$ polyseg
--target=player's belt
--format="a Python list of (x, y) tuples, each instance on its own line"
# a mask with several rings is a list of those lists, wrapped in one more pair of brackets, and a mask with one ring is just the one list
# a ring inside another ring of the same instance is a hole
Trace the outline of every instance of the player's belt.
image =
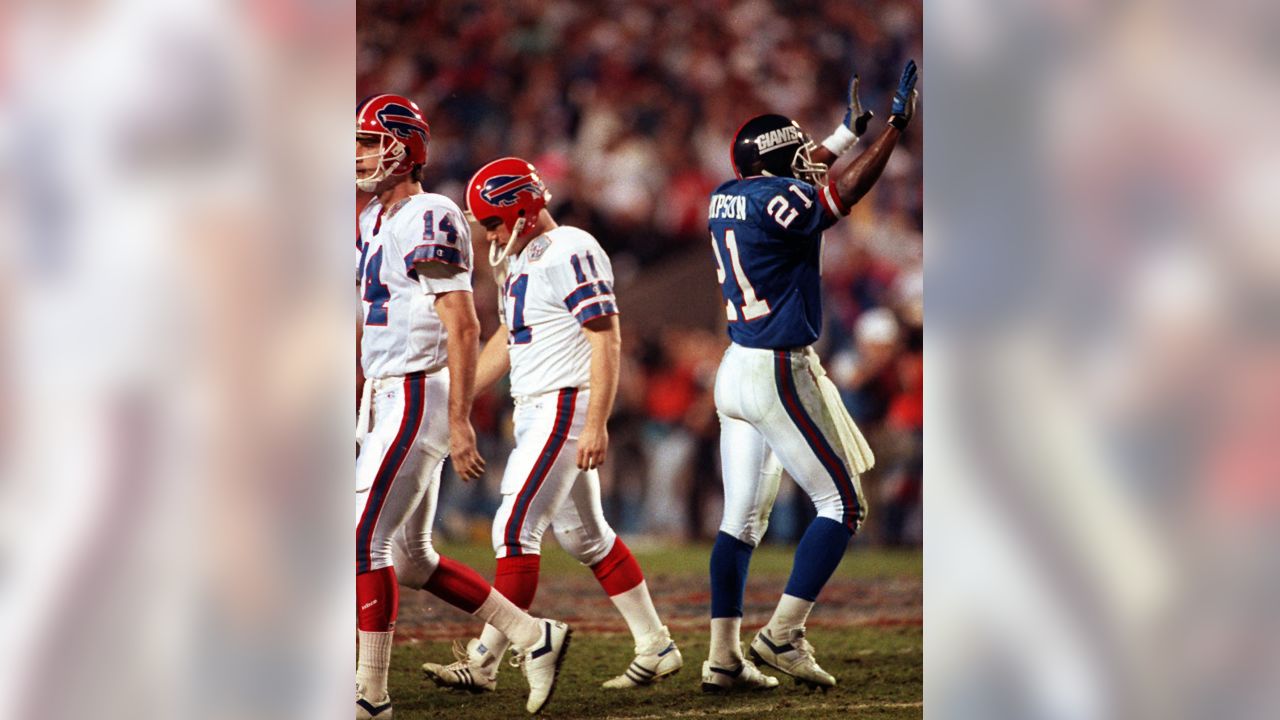
[(538, 402), (544, 399), (556, 399), (563, 390), (572, 390), (577, 389), (580, 394), (587, 392), (588, 388), (579, 388), (565, 387), (534, 394), (518, 395), (512, 395), (514, 405), (518, 407), (524, 405)]
[(374, 392), (379, 392), (385, 388), (402, 386), (405, 380), (417, 380), (428, 376), (437, 374), (442, 371), (447, 370), (447, 366), (438, 369), (429, 371), (418, 371), (399, 376), (391, 376), (366, 379), (366, 386), (372, 385)]
[(406, 380), (416, 380), (447, 372), (447, 365), (430, 371), (417, 371), (401, 376), (391, 376), (375, 378), (366, 378), (358, 411), (357, 424), (357, 441), (362, 442), (365, 434), (371, 429), (373, 420), (373, 410), (372, 395), (390, 389), (402, 387)]

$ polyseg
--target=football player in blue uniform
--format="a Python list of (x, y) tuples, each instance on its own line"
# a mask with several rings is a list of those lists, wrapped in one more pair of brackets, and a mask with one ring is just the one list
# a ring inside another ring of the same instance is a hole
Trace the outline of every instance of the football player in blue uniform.
[[(703, 666), (702, 689), (709, 692), (776, 688), (778, 680), (761, 672), (754, 663), (762, 663), (795, 677), (795, 682), (827, 689), (837, 680), (818, 665), (804, 628), (815, 599), (835, 570), (867, 511), (858, 478), (875, 460), (811, 348), (822, 328), (820, 273), (823, 231), (846, 215), (877, 181), (915, 111), (917, 66), (911, 60), (902, 73), (887, 126), (865, 151), (839, 172), (828, 172), (832, 163), (855, 144), (873, 116), (859, 105), (857, 76), (850, 85), (848, 110), (840, 126), (818, 148), (795, 121), (774, 113), (749, 119), (734, 136), (732, 158), (737, 178), (720, 185), (710, 197), (709, 224), (731, 341), (716, 378), (715, 399), (721, 426), (724, 513), (710, 561), (712, 609), (710, 654)], [(764, 533), (784, 468), (813, 501), (817, 514), (798, 544), (789, 581), (772, 617), (750, 643), (746, 659), (739, 644), (743, 597), (751, 553)]]

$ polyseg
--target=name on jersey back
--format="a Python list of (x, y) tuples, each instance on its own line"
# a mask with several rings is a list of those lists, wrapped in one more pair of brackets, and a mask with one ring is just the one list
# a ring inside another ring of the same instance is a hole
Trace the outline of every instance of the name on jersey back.
[(711, 197), (708, 214), (709, 219), (746, 220), (747, 200), (745, 196), (736, 195), (714, 194)]

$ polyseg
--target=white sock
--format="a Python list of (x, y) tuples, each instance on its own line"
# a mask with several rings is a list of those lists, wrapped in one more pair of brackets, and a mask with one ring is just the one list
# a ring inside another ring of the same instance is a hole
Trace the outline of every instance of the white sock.
[(487, 655), (499, 658), (505, 653), (510, 644), (510, 640), (497, 628), (490, 624), (486, 624), (480, 636), (480, 644), (484, 648), (483, 652)]
[(814, 602), (783, 593), (777, 607), (767, 626), (771, 634), (776, 639), (785, 638), (790, 630), (804, 627)]
[(387, 678), (390, 660), (393, 632), (374, 632), (358, 631), (359, 646), (356, 679), (359, 692), (369, 700), (376, 703), (387, 697)]
[(610, 596), (610, 599), (623, 617), (631, 632), (638, 648), (650, 642), (653, 635), (662, 631), (663, 627), (644, 580), (635, 587), (617, 595)]
[(514, 644), (522, 649), (531, 647), (542, 639), (541, 622), (522, 610), (496, 590), (491, 589), (490, 594), (474, 614), (496, 628)]
[(741, 617), (732, 618), (711, 618), (711, 637), (709, 657), (712, 663), (721, 666), (735, 666), (742, 661), (740, 639)]

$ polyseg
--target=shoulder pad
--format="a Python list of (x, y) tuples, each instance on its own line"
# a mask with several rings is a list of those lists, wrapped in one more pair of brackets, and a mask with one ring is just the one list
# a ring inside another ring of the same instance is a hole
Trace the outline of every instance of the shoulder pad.
[[(547, 246), (537, 255), (555, 260), (562, 260), (574, 254), (585, 251), (596, 250), (599, 246), (594, 237), (581, 229), (570, 226), (559, 226), (534, 242), (546, 242)], [(530, 258), (536, 262), (538, 258)], [(534, 249), (532, 243), (529, 249)]]
[(733, 178), (722, 183), (712, 191), (712, 194), (721, 193), (727, 190), (732, 186), (743, 181), (736, 178)]

